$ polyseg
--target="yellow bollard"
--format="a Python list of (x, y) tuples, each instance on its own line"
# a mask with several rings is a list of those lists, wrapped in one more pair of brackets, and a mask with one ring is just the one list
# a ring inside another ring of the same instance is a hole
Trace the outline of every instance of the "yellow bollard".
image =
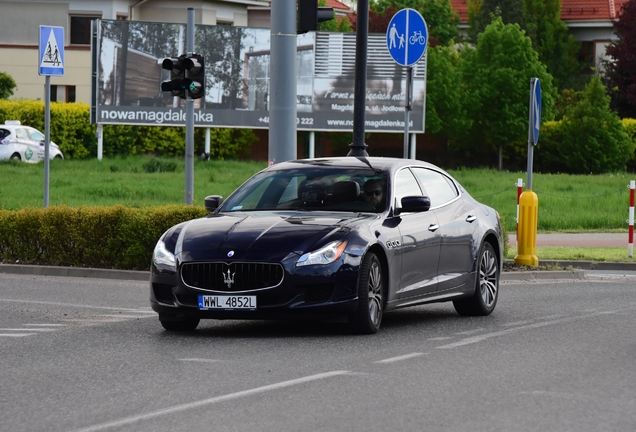
[(536, 255), (536, 246), (538, 211), (538, 196), (531, 190), (526, 190), (519, 198), (519, 215), (517, 239), (517, 254), (513, 260), (517, 264), (529, 266), (538, 266), (538, 259)]

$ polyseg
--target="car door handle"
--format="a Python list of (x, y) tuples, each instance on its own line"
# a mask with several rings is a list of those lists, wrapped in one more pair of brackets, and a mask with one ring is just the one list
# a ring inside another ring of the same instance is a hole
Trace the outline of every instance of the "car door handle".
[(439, 225), (437, 224), (431, 224), (430, 226), (429, 224), (428, 230), (432, 232), (436, 231), (439, 227)]
[(472, 223), (473, 222), (477, 219), (476, 216), (472, 215), (470, 215), (466, 218), (466, 222)]

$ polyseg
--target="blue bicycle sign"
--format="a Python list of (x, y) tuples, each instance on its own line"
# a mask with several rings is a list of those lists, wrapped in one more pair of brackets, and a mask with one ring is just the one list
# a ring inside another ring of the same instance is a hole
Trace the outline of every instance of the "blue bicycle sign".
[(413, 45), (418, 42), (420, 45), (426, 45), (427, 41), (425, 36), (420, 32), (422, 31), (415, 31), (411, 37), (409, 39), (409, 43)]
[(403, 66), (411, 66), (420, 60), (426, 49), (428, 37), (427, 25), (420, 13), (414, 9), (406, 8), (397, 12), (391, 20), (387, 29), (386, 39), (389, 52), (393, 59), (399, 64)]

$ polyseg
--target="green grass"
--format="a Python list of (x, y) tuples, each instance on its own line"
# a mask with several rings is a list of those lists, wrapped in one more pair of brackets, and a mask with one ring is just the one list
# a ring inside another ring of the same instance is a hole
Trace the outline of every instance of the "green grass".
[[(49, 182), (49, 206), (65, 205), (70, 207), (87, 206), (108, 206), (118, 204), (134, 207), (141, 207), (184, 203), (185, 167), (183, 160), (164, 158), (158, 159), (166, 164), (177, 162), (175, 172), (146, 172), (144, 166), (151, 158), (139, 156), (124, 159), (80, 160), (52, 161), (50, 165)], [(30, 164), (3, 160), (0, 164), (0, 208), (15, 210), (27, 207), (42, 207), (44, 203), (44, 163)], [(225, 197), (249, 177), (267, 166), (266, 162), (202, 161), (196, 159), (194, 171), (194, 205), (203, 205), (204, 196), (218, 194)]]
[[(598, 231), (603, 232), (627, 232), (628, 226), (627, 222), (629, 207), (629, 181), (636, 178), (636, 174), (629, 173), (594, 175), (540, 174), (534, 173), (533, 178), (533, 190), (538, 196), (538, 211), (537, 230), (543, 232), (553, 231), (566, 232)], [(527, 174), (522, 172), (500, 172), (493, 170), (481, 169), (477, 170), (448, 170), (466, 189), (476, 199), (495, 208), (501, 215), (507, 230), (514, 231), (516, 226), (517, 179), (522, 178), (524, 185), (527, 181)]]
[[(627, 247), (601, 247), (597, 248), (585, 247), (562, 247), (545, 246), (536, 248), (536, 254), (540, 264), (542, 260), (588, 261), (615, 262), (633, 262), (634, 260), (629, 258)], [(514, 259), (516, 252), (516, 248), (510, 247), (505, 257), (507, 259)]]
[[(150, 158), (143, 155), (121, 159), (51, 161), (50, 165), (49, 206), (108, 206), (118, 204), (134, 207), (184, 203), (185, 168), (183, 158)], [(629, 181), (636, 178), (636, 174), (576, 175), (534, 173), (533, 178), (533, 191), (538, 195), (538, 231), (580, 232), (585, 231), (610, 232), (627, 232), (628, 227)], [(449, 170), (474, 198), (495, 208), (500, 214), (507, 231), (514, 232), (516, 223), (517, 178), (527, 181), (526, 172), (502, 172), (486, 169)], [(15, 210), (27, 207), (43, 207), (44, 169), (43, 163), (31, 164), (9, 161), (0, 161), (0, 208)], [(204, 196), (216, 194), (226, 197), (237, 187), (253, 174), (266, 167), (266, 162), (202, 161), (195, 159), (194, 178), (194, 205), (203, 205)], [(626, 248), (583, 248), (537, 247), (538, 259), (557, 260), (629, 261)], [(172, 167), (173, 172), (147, 172), (145, 166), (152, 162), (152, 166)], [(514, 258), (515, 250), (511, 247), (507, 258)]]

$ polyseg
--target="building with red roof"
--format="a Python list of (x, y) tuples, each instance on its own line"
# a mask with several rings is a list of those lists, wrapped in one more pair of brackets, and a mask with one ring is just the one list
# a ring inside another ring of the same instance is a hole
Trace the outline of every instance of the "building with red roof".
[[(581, 42), (581, 56), (591, 65), (599, 66), (601, 59), (606, 58), (605, 53), (606, 46), (617, 37), (614, 35), (613, 22), (618, 19), (621, 7), (629, 0), (562, 0), (561, 17), (575, 39)], [(468, 26), (467, 0), (450, 0), (451, 5), (458, 14), (461, 20), (460, 29), (465, 30)]]

